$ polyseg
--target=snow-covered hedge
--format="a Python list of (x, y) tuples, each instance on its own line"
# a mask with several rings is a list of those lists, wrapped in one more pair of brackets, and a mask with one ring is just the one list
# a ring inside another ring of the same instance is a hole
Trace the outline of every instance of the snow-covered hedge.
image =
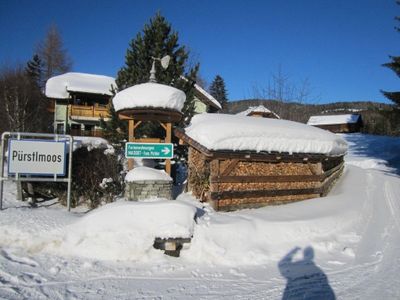
[[(86, 204), (94, 209), (98, 204), (112, 202), (115, 196), (121, 195), (123, 185), (121, 175), (122, 169), (122, 165), (117, 155), (112, 151), (110, 151), (110, 147), (100, 147), (94, 148), (88, 145), (82, 144), (73, 152), (72, 178), (71, 203), (73, 207), (82, 204)], [(54, 197), (58, 197), (61, 203), (66, 205), (67, 192), (67, 187), (65, 183), (59, 183), (50, 182), (46, 183), (35, 183), (35, 191), (44, 192)]]

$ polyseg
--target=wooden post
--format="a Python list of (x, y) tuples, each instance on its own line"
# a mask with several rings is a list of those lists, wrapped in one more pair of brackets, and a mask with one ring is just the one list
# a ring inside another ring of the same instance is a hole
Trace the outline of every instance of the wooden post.
[[(133, 118), (128, 121), (128, 141), (130, 142), (134, 142), (135, 138), (134, 137), (134, 132), (135, 126)], [(134, 159), (130, 158), (129, 160), (128, 158), (128, 170), (132, 170), (134, 166)]]
[[(165, 143), (171, 143), (172, 139), (172, 123), (167, 123), (165, 124), (166, 128), (166, 134)], [(165, 170), (168, 175), (171, 175), (171, 160), (169, 159), (166, 160)]]

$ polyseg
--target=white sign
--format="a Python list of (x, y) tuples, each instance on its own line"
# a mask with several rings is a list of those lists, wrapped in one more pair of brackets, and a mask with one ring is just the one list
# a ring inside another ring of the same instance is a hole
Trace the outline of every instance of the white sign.
[(17, 173), (21, 175), (52, 175), (65, 176), (65, 165), (66, 160), (65, 156), (66, 152), (66, 142), (59, 142), (47, 140), (25, 140), (9, 139), (8, 156), (8, 173), (13, 175)]

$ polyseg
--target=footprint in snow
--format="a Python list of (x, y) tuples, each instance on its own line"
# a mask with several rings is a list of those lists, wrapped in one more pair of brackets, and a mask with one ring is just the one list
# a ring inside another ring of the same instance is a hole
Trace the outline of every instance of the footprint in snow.
[(0, 253), (3, 257), (12, 262), (17, 263), (23, 265), (27, 265), (32, 267), (36, 267), (40, 265), (35, 261), (28, 257), (23, 257), (15, 255), (10, 252), (3, 249), (2, 249)]

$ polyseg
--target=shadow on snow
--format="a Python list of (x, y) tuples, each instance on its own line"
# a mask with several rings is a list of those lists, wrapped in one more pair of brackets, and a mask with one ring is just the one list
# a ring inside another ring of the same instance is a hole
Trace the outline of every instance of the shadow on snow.
[(297, 246), (284, 256), (280, 261), (278, 265), (281, 275), (287, 279), (287, 283), (282, 298), (283, 300), (294, 299), (322, 299), (329, 300), (336, 299), (334, 292), (329, 283), (327, 277), (321, 269), (317, 267), (313, 260), (314, 256), (314, 251), (312, 247), (306, 247), (303, 251), (303, 260), (293, 261), (294, 255), (301, 249)]

